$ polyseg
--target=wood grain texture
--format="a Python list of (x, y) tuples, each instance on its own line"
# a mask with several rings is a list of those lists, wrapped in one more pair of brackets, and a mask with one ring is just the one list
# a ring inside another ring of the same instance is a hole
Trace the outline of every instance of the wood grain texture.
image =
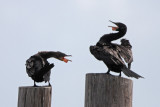
[(121, 77), (108, 75), (106, 74), (100, 74), (96, 73), (96, 74), (91, 73), (86, 75), (86, 79), (85, 94), (85, 107), (132, 107), (132, 92), (133, 84), (132, 80), (123, 78)]
[(51, 99), (52, 87), (19, 87), (18, 103), (18, 107), (51, 107)]

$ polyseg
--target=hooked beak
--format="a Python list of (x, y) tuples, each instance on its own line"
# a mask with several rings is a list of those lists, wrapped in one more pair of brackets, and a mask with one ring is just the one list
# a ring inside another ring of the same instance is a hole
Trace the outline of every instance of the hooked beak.
[[(112, 30), (115, 31), (120, 27), (109, 26), (107, 27), (112, 27)], [(110, 22), (116, 25), (118, 25), (116, 23), (110, 20), (109, 19)]]

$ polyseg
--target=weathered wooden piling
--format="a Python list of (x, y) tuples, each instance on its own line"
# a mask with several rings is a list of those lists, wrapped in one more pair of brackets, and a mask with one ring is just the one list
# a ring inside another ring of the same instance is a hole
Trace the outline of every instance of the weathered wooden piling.
[(109, 75), (105, 74), (91, 73), (86, 75), (86, 79), (85, 94), (85, 107), (132, 107), (132, 92), (133, 84), (132, 80), (116, 76)]
[(52, 87), (19, 87), (18, 103), (18, 107), (51, 107), (51, 99)]

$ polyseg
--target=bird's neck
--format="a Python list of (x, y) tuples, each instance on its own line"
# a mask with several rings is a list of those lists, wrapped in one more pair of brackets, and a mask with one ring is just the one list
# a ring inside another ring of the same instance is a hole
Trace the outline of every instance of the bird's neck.
[(110, 35), (111, 41), (112, 41), (122, 38), (126, 33), (126, 31), (120, 31), (116, 33), (112, 33), (114, 34), (111, 36)]
[(38, 52), (39, 55), (45, 59), (52, 58), (50, 57), (58, 58), (57, 53), (58, 52), (51, 51), (47, 52), (43, 51), (42, 52)]
[(106, 34), (105, 35), (101, 37), (100, 41), (103, 42), (108, 43), (112, 43), (110, 42), (118, 39), (122, 37), (126, 34), (126, 31), (120, 31), (116, 33)]

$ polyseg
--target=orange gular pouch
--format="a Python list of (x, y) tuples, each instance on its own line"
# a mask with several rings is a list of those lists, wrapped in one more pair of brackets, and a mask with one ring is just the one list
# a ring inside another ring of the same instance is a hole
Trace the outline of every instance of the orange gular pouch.
[(69, 61), (72, 61), (68, 59), (67, 60), (64, 56), (62, 60), (66, 63)]
[(119, 28), (117, 27), (112, 27), (112, 30), (115, 31)]
[(114, 31), (117, 31), (118, 27), (109, 26), (107, 27), (112, 27), (113, 32)]

